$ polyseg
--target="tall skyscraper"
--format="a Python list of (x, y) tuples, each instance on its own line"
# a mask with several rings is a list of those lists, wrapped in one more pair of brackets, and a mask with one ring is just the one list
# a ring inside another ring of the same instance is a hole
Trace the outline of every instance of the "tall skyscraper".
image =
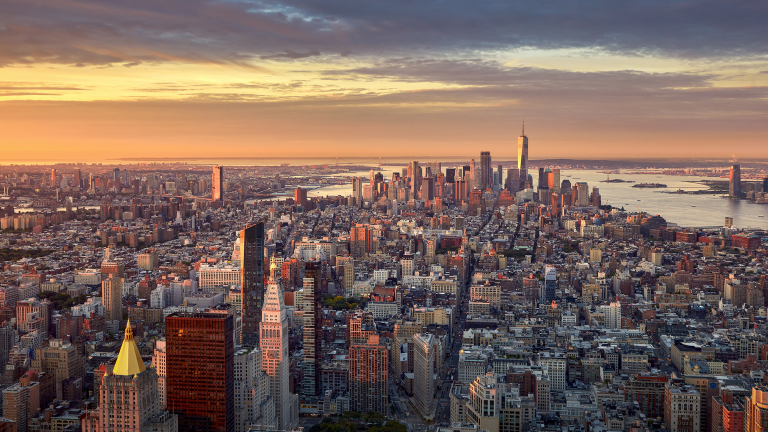
[(473, 189), (478, 187), (478, 181), (476, 167), (475, 163), (475, 159), (474, 158), (470, 160), (470, 164), (469, 177), (470, 182), (469, 183), (469, 189)]
[(261, 317), (261, 308), (264, 296), (264, 222), (260, 222), (250, 226), (240, 232), (241, 271), (241, 321), (242, 325), (241, 336), (241, 344), (249, 346), (259, 346), (258, 324)]
[(212, 199), (215, 201), (222, 201), (224, 194), (223, 182), (224, 178), (224, 172), (222, 166), (214, 166), (212, 170)]
[(102, 281), (102, 296), (105, 309), (105, 321), (123, 320), (122, 302), (122, 286), (123, 280), (122, 278), (109, 275), (109, 277)]
[(741, 197), (741, 188), (740, 165), (736, 164), (731, 167), (730, 171), (729, 180), (729, 197)]
[(235, 427), (234, 416), (234, 344), (233, 340), (234, 324), (232, 315), (217, 313), (175, 313), (166, 317), (167, 409), (179, 415), (179, 431), (196, 431), (233, 432)]
[(410, 189), (415, 193), (420, 190), (421, 184), (421, 169), (418, 161), (412, 161), (410, 166), (411, 176), (411, 185)]
[(74, 188), (79, 189), (82, 187), (82, 174), (80, 169), (76, 168), (73, 173), (73, 178)]
[(359, 412), (378, 412), (386, 416), (389, 410), (388, 395), (388, 351), (385, 345), (379, 344), (379, 335), (370, 335), (365, 343), (354, 344), (350, 347), (349, 360), (349, 375), (348, 379), (349, 385), (350, 409)]
[(262, 354), (262, 366), (270, 378), (269, 393), (274, 403), (277, 430), (294, 430), (298, 425), (298, 396), (290, 393), (290, 386), (289, 324), (282, 291), (272, 278), (268, 285), (262, 310), (260, 349)]
[(322, 263), (317, 261), (305, 263), (305, 276), (303, 280), (304, 304), (303, 316), (304, 316), (303, 344), (304, 354), (304, 378), (302, 395), (310, 397), (319, 395), (321, 385), (319, 360), (321, 352), (322, 326), (322, 314), (320, 290)]
[(518, 137), (518, 169), (520, 173), (520, 190), (524, 189), (524, 185), (528, 178), (528, 139), (524, 132), (524, 123), (523, 126), (522, 134)]
[(493, 177), (491, 165), (491, 157), (490, 152), (484, 150), (481, 154), (481, 159), (480, 180), (479, 185), (481, 190), (485, 191), (488, 188), (492, 186), (493, 181)]
[(51, 186), (54, 187), (56, 186), (56, 182), (57, 176), (56, 171), (57, 170), (53, 169), (51, 171)]
[(307, 209), (307, 190), (299, 187), (295, 189), (294, 194), (294, 201), (297, 206), (301, 205), (305, 212)]

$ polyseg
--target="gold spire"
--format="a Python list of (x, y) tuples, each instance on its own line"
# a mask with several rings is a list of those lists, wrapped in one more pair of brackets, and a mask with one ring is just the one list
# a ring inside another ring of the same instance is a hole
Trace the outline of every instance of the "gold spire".
[(130, 320), (128, 320), (126, 327), (123, 343), (113, 370), (113, 375), (134, 376), (146, 370), (138, 348), (134, 340)]

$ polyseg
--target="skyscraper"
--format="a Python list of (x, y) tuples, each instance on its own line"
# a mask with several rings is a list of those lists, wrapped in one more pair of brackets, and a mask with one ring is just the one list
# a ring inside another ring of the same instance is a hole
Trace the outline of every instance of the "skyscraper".
[(524, 187), (524, 183), (528, 180), (528, 139), (524, 132), (524, 123), (523, 125), (523, 129), (521, 134), (518, 139), (518, 167), (520, 174), (520, 187), (521, 191)]
[(484, 150), (481, 154), (481, 160), (480, 181), (479, 183), (480, 189), (484, 191), (488, 188), (492, 186), (493, 181), (493, 177), (491, 165), (491, 157), (490, 152)]
[(290, 379), (289, 334), (289, 325), (282, 292), (277, 284), (271, 279), (267, 287), (264, 305), (262, 309), (261, 334), (260, 344), (262, 356), (262, 367), (270, 377), (269, 393), (274, 403), (277, 430), (294, 430), (298, 425), (298, 399), (296, 395), (290, 393), (289, 383)]
[(730, 171), (729, 180), (729, 197), (741, 197), (741, 187), (740, 168), (740, 164), (736, 164), (731, 167)]
[(412, 161), (411, 164), (411, 191), (414, 191), (414, 195), (420, 190), (421, 182), (421, 170), (418, 161)]
[(434, 335), (427, 333), (413, 335), (414, 371), (414, 381), (413, 385), (414, 391), (415, 406), (423, 417), (429, 417), (434, 403), (434, 388), (435, 384), (434, 369), (435, 358)]
[(304, 302), (304, 328), (303, 332), (304, 350), (304, 378), (302, 395), (307, 396), (317, 396), (320, 392), (320, 369), (319, 360), (321, 352), (322, 326), (322, 313), (320, 297), (320, 288), (322, 263), (317, 261), (305, 263), (305, 276), (303, 280)]
[(76, 168), (73, 173), (73, 177), (74, 187), (79, 190), (82, 186), (82, 175), (81, 170)]
[(353, 344), (350, 349), (349, 358), (349, 375), (348, 379), (349, 385), (350, 409), (359, 412), (378, 412), (386, 416), (389, 410), (388, 395), (388, 351), (386, 346), (379, 344), (379, 335), (370, 335), (365, 343)]
[(520, 176), (519, 169), (515, 168), (511, 168), (507, 170), (507, 176), (504, 183), (505, 189), (509, 191), (513, 194), (517, 192), (520, 186), (519, 182)]
[(469, 173), (470, 179), (469, 186), (470, 190), (478, 187), (478, 182), (475, 163), (475, 159), (474, 158), (470, 160), (470, 168)]
[(258, 326), (261, 315), (261, 308), (264, 296), (264, 222), (260, 222), (250, 226), (240, 232), (241, 271), (241, 320), (242, 324), (241, 345), (254, 346), (259, 346), (259, 335)]
[(122, 305), (122, 278), (109, 275), (109, 277), (102, 281), (102, 292), (103, 302), (105, 309), (105, 320), (107, 321), (122, 320), (123, 316)]
[(277, 426), (275, 401), (269, 393), (270, 376), (263, 370), (263, 358), (261, 350), (251, 347), (239, 347), (234, 354), (234, 392), (235, 398), (234, 402), (235, 432), (249, 432), (252, 427), (262, 429), (274, 428)]
[(556, 297), (557, 283), (557, 275), (555, 267), (550, 266), (546, 266), (545, 275), (545, 296), (544, 301), (548, 303), (553, 301)]
[(51, 186), (54, 187), (56, 186), (56, 180), (57, 176), (56, 171), (57, 170), (53, 169), (51, 171)]
[(223, 183), (224, 175), (223, 166), (214, 166), (212, 170), (212, 199), (215, 201), (222, 201), (224, 193)]
[(125, 330), (124, 340), (116, 362), (112, 371), (99, 376), (98, 409), (94, 412), (88, 414), (83, 423), (83, 432), (129, 431), (144, 430), (149, 422), (161, 423), (168, 428), (159, 430), (178, 430), (178, 416), (166, 413), (154, 419), (152, 417), (163, 412), (159, 397), (158, 376), (154, 368), (147, 369), (134, 339), (130, 321)]
[(297, 206), (302, 206), (302, 207), (306, 212), (307, 208), (307, 190), (299, 187), (297, 187), (294, 192), (294, 201)]
[(167, 405), (168, 410), (179, 414), (179, 431), (201, 431), (230, 432), (234, 431), (234, 350), (233, 333), (234, 329), (233, 316), (229, 314), (213, 313), (175, 313), (166, 317)]

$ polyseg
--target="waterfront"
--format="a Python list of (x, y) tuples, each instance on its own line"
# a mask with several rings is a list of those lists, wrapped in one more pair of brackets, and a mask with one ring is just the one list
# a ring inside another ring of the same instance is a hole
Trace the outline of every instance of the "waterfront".
[[(644, 211), (648, 213), (661, 215), (669, 222), (685, 227), (723, 226), (725, 216), (734, 217), (734, 226), (740, 228), (759, 228), (768, 229), (768, 220), (758, 216), (768, 214), (768, 205), (752, 203), (746, 200), (730, 200), (717, 195), (670, 194), (664, 193), (681, 189), (690, 191), (708, 189), (704, 184), (694, 182), (702, 180), (714, 180), (714, 177), (630, 174), (611, 175), (611, 179), (620, 179), (640, 183), (645, 182), (666, 184), (668, 188), (658, 189), (633, 188), (633, 183), (612, 183), (600, 182), (608, 176), (595, 170), (567, 170), (561, 172), (561, 180), (568, 179), (573, 184), (580, 181), (588, 182), (589, 188), (598, 187), (602, 198), (602, 203), (632, 211)], [(346, 196), (351, 194), (351, 184), (319, 187), (308, 192), (310, 196)], [(388, 182), (393, 172), (399, 172), (402, 167), (382, 167), (380, 171)], [(360, 172), (339, 174), (339, 176), (356, 176), (368, 178), (370, 174), (369, 170)]]

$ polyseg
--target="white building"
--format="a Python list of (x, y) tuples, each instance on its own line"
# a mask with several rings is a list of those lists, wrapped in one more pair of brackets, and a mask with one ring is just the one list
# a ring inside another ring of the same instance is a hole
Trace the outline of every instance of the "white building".
[(565, 356), (563, 353), (551, 352), (541, 352), (539, 355), (539, 362), (543, 370), (551, 382), (551, 389), (561, 390), (566, 388), (566, 381), (567, 361)]
[(235, 351), (233, 366), (234, 372), (234, 402), (235, 432), (248, 432), (252, 426), (261, 429), (270, 429), (276, 424), (274, 399), (270, 396), (270, 376), (262, 369), (262, 353), (259, 349), (251, 347), (241, 347)]
[(227, 264), (214, 265), (216, 266), (206, 265), (200, 265), (198, 272), (198, 285), (202, 290), (207, 291), (211, 288), (218, 287), (236, 285), (240, 285), (240, 267)]

